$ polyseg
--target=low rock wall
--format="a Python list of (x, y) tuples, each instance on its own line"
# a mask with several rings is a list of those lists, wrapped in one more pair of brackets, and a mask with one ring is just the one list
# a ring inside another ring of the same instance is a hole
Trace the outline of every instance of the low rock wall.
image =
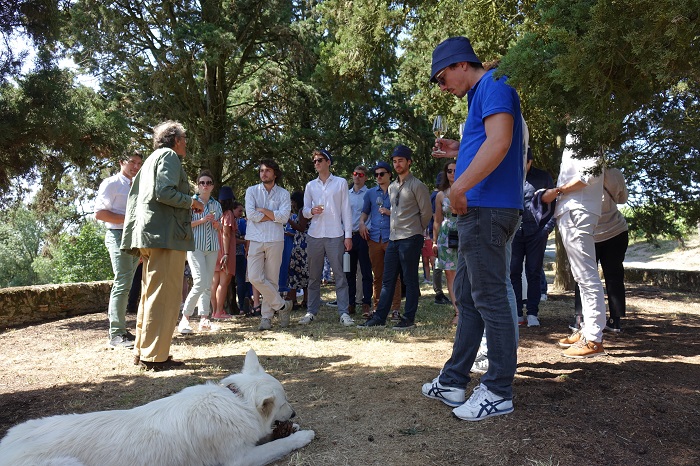
[(665, 269), (645, 269), (639, 268), (625, 267), (625, 280), (629, 283), (641, 283), (650, 285), (679, 291), (694, 292), (700, 292), (700, 271), (694, 271), (673, 270)]
[[(99, 282), (60, 284), (0, 289), (0, 329), (73, 316), (107, 311), (112, 281), (101, 281)], [(700, 292), (700, 272), (660, 269), (648, 269), (625, 267), (625, 280), (629, 283), (641, 283), (681, 291)], [(550, 271), (552, 262), (544, 265)]]
[(59, 284), (8, 288), (0, 289), (0, 329), (10, 327), (41, 322), (52, 319), (56, 319), (85, 314), (107, 311), (112, 281), (101, 281), (99, 282)]

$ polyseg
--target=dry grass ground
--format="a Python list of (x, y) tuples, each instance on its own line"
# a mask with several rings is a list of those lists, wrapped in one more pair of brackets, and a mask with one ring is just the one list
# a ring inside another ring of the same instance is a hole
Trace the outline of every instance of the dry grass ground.
[[(188, 363), (186, 369), (164, 373), (142, 372), (132, 364), (131, 352), (105, 349), (107, 326), (105, 315), (95, 314), (0, 332), (0, 345), (4, 367), (0, 388), (0, 438), (10, 426), (28, 419), (62, 413), (129, 408), (173, 393), (190, 385), (216, 380), (240, 369), (246, 350), (254, 347), (266, 369), (283, 382), (302, 426), (316, 431), (318, 437), (307, 447), (277, 464), (303, 465), (558, 465), (585, 464), (700, 465), (700, 343), (700, 294), (681, 294), (639, 286), (630, 286), (624, 333), (605, 339), (608, 356), (582, 361), (562, 359), (554, 342), (565, 334), (574, 303), (570, 294), (554, 294), (541, 308), (542, 328), (522, 329), (518, 371), (515, 381), (515, 413), (472, 424), (452, 418), (449, 407), (420, 395), (421, 384), (432, 379), (450, 353), (453, 334), (449, 307), (432, 305), (432, 290), (423, 285), (417, 329), (402, 334), (388, 329), (364, 330), (339, 326), (335, 309), (325, 307), (311, 326), (294, 325), (285, 331), (258, 332), (256, 319), (237, 319), (223, 324), (221, 332), (175, 337), (171, 353)], [(331, 288), (325, 288), (326, 298), (331, 298)]]

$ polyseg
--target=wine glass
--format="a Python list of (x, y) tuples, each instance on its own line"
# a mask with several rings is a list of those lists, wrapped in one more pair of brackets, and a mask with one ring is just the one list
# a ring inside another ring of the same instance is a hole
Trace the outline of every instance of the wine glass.
[[(378, 196), (376, 199), (376, 203), (380, 210), (383, 206), (383, 198), (382, 196)], [(382, 213), (381, 215), (383, 215)]]
[[(445, 135), (447, 131), (447, 123), (444, 117), (438, 114), (435, 118), (433, 125), (433, 132), (437, 138), (442, 139)], [(440, 147), (439, 149), (434, 152), (437, 154), (446, 154)]]
[(463, 122), (459, 124), (459, 132), (460, 140), (462, 139), (464, 131), (465, 125), (465, 123)]

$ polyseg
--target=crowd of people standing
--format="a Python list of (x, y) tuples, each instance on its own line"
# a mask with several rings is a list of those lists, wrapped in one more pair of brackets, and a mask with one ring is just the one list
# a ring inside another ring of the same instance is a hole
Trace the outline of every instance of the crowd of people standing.
[[(137, 153), (120, 161), (120, 173), (105, 180), (99, 189), (95, 217), (108, 225), (106, 239), (115, 275), (109, 306), (109, 346), (133, 348), (135, 364), (151, 370), (167, 370), (185, 365), (169, 355), (173, 329), (185, 335), (194, 332), (190, 320), (197, 308), (200, 332), (218, 331), (217, 320), (231, 319), (234, 307), (240, 314), (259, 318), (259, 331), (289, 327), (292, 309), (305, 310), (297, 325), (311, 325), (320, 313), (324, 265), (328, 263), (333, 273), (338, 323), (364, 329), (392, 324), (393, 330), (404, 331), (416, 327), (420, 289), (419, 265), (422, 254), (426, 282), (432, 272), (436, 303), (452, 306), (456, 331), (452, 352), (437, 377), (423, 385), (422, 394), (451, 406), (457, 418), (474, 421), (512, 412), (519, 325), (540, 326), (538, 311), (544, 249), (550, 232), (557, 224), (578, 286), (574, 334), (558, 341), (566, 358), (604, 355), (602, 330), (620, 331), (625, 308), (622, 262), (627, 244), (627, 224), (615, 206), (628, 196), (621, 172), (610, 168), (598, 175), (593, 168), (601, 163), (600, 157), (575, 158), (568, 140), (556, 186), (548, 173), (535, 168), (517, 92), (506, 81), (483, 66), (466, 37), (452, 37), (440, 43), (433, 52), (430, 81), (459, 98), (468, 97), (469, 111), (461, 140), (436, 138), (433, 156), (446, 158), (433, 192), (411, 172), (414, 152), (401, 143), (370, 169), (356, 164), (350, 182), (332, 173), (334, 158), (330, 151), (316, 148), (309, 157), (318, 176), (292, 195), (281, 184), (283, 173), (275, 159), (262, 159), (257, 165), (259, 182), (246, 188), (244, 203), (237, 202), (230, 186), (219, 186), (209, 170), (200, 171), (193, 196), (182, 164), (187, 144), (185, 130), (179, 122), (167, 121), (153, 129), (154, 152), (144, 161)], [(135, 335), (126, 330), (125, 317), (129, 288), (140, 258), (142, 263), (141, 292)], [(612, 314), (607, 322), (603, 288), (597, 269), (597, 260), (603, 264)], [(192, 274), (192, 286), (180, 306), (186, 261)], [(467, 398), (466, 387), (474, 372), (484, 372), (472, 394)], [(447, 297), (438, 282), (443, 273), (447, 283)], [(354, 322), (359, 305), (364, 322)], [(377, 185), (365, 186), (371, 172)], [(520, 282), (524, 267), (527, 293)]]

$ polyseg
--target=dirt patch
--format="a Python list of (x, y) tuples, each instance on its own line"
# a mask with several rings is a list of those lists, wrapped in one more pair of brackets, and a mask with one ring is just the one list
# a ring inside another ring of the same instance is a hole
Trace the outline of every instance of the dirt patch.
[(569, 294), (552, 295), (541, 307), (542, 328), (522, 328), (518, 370), (515, 382), (515, 413), (472, 424), (452, 418), (449, 407), (420, 395), (421, 384), (434, 378), (450, 353), (453, 334), (449, 307), (432, 304), (432, 292), (424, 286), (418, 316), (419, 328), (406, 333), (340, 327), (335, 309), (324, 306), (318, 319), (308, 327), (294, 325), (286, 331), (257, 332), (257, 320), (239, 319), (225, 323), (220, 333), (175, 337), (172, 353), (187, 362), (187, 370), (157, 373), (139, 371), (128, 351), (105, 349), (107, 326), (105, 315), (95, 314), (0, 332), (0, 345), (5, 366), (0, 384), (0, 438), (11, 426), (28, 419), (56, 414), (130, 408), (172, 394), (187, 386), (221, 378), (241, 368), (246, 350), (255, 348), (265, 368), (282, 381), (297, 412), (297, 422), (316, 431), (317, 437), (309, 446), (277, 464), (316, 465), (548, 465), (589, 464), (694, 465), (700, 463), (700, 424), (697, 420), (700, 403), (700, 295), (670, 292), (644, 286), (629, 286), (627, 316), (622, 334), (606, 336), (607, 356), (585, 361), (563, 359), (554, 342), (565, 335), (574, 302)]

